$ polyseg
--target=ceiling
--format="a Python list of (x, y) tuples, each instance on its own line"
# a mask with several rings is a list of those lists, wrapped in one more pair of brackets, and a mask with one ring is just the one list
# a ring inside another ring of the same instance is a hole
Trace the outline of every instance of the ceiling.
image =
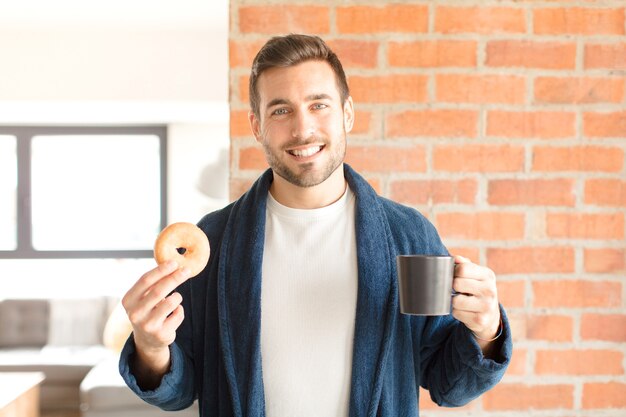
[(228, 27), (228, 0), (108, 0), (104, 1), (88, 0), (0, 0), (0, 30), (12, 27), (61, 27), (70, 29), (76, 27), (100, 27), (151, 28), (197, 30), (226, 31)]

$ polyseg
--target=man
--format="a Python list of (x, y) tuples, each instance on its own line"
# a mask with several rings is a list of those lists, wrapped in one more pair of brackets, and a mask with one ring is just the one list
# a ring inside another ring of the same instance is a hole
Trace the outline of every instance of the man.
[(300, 35), (272, 38), (255, 57), (250, 80), (250, 124), (257, 141), (263, 146), (270, 168), (238, 201), (202, 219), (199, 224), (209, 238), (212, 249), (209, 265), (199, 276), (188, 281), (189, 273), (173, 264), (160, 265), (143, 276), (122, 300), (135, 330), (121, 354), (120, 371), (129, 386), (145, 400), (167, 410), (185, 408), (198, 398), (201, 416), (418, 416), (418, 386), (427, 387), (433, 400), (443, 406), (461, 406), (499, 382), (511, 357), (511, 336), (504, 311), (499, 307), (493, 271), (456, 256), (454, 289), (461, 294), (454, 297), (452, 315), (431, 317), (401, 315), (398, 304), (395, 258), (398, 254), (448, 254), (433, 226), (416, 211), (377, 196), (367, 182), (343, 162), (346, 150), (346, 137), (354, 122), (353, 103), (340, 62), (320, 38)]

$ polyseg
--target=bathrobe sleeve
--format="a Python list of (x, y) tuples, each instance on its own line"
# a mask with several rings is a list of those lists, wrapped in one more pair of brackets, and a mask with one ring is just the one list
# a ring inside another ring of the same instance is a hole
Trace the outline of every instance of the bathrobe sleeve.
[[(493, 359), (485, 358), (480, 347), (469, 329), (451, 315), (428, 317), (423, 327), (414, 334), (414, 346), (419, 346), (419, 385), (428, 390), (433, 401), (439, 405), (451, 407), (461, 406), (476, 398), (497, 384), (503, 376), (510, 361), (512, 350), (511, 332), (505, 311), (500, 304), (500, 311), (503, 325), (502, 334), (495, 342), (498, 348)], [(434, 227), (427, 221), (426, 226), (429, 242), (429, 252), (436, 254), (444, 254), (448, 253)]]
[[(168, 411), (179, 410), (189, 407), (196, 397), (193, 363), (191, 353), (191, 315), (186, 314), (186, 318), (177, 331), (176, 341), (170, 345), (171, 363), (169, 371), (164, 375), (159, 386), (153, 390), (144, 390), (139, 387), (130, 367), (130, 362), (135, 352), (135, 346), (132, 333), (120, 354), (119, 371), (125, 382), (135, 394), (148, 403)], [(183, 296), (183, 307), (187, 313), (189, 306), (185, 301), (190, 299), (188, 280), (176, 290)]]
[(432, 400), (440, 406), (454, 407), (463, 405), (476, 398), (497, 384), (503, 376), (510, 361), (512, 349), (511, 333), (504, 309), (500, 306), (503, 322), (503, 328), (502, 335), (495, 342), (498, 348), (494, 359), (488, 359), (483, 356), (480, 347), (469, 329), (450, 315), (446, 316), (429, 317), (421, 335), (420, 358), (420, 385), (429, 391)]

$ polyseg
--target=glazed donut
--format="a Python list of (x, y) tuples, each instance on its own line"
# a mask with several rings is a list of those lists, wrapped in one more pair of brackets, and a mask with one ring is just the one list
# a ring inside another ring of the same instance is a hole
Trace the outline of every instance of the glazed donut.
[(180, 268), (185, 267), (189, 269), (192, 277), (198, 275), (206, 266), (208, 262), (210, 253), (210, 248), (208, 239), (205, 233), (194, 224), (183, 222), (178, 222), (170, 225), (161, 231), (156, 240), (154, 248), (154, 258), (158, 264), (173, 260), (177, 262)]

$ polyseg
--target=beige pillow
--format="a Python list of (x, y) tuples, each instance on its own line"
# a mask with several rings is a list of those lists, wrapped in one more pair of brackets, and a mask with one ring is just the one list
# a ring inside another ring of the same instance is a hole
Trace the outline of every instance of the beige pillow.
[(118, 302), (108, 319), (105, 325), (103, 333), (103, 343), (106, 347), (120, 353), (125, 343), (132, 331), (132, 327), (125, 310), (120, 302)]

